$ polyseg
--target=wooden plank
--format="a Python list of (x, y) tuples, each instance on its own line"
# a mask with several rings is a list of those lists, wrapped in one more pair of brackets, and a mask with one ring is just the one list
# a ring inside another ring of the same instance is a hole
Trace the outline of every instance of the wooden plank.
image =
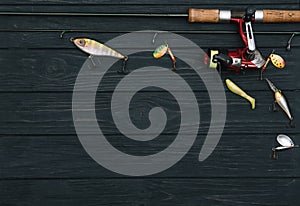
[[(75, 134), (72, 115), (72, 93), (1, 93), (0, 97), (6, 101), (1, 103), (0, 114), (0, 134)], [(254, 134), (281, 132), (285, 131), (290, 133), (299, 132), (299, 128), (291, 128), (287, 127), (288, 120), (286, 116), (282, 111), (276, 112), (269, 111), (273, 100), (273, 95), (271, 91), (254, 91), (249, 93), (257, 99), (256, 110), (251, 111), (249, 102), (230, 92), (226, 92), (227, 100), (227, 117), (225, 129), (225, 133), (256, 133)], [(132, 100), (130, 117), (138, 128), (149, 128), (148, 112), (152, 107), (164, 107), (169, 120), (163, 132), (168, 133), (176, 134), (180, 125), (180, 118), (181, 112), (172, 95), (165, 92), (139, 92)], [(112, 93), (102, 92), (96, 96), (96, 114), (103, 133), (108, 134), (119, 134), (111, 115), (111, 97)], [(200, 133), (206, 133), (210, 124), (211, 106), (207, 92), (194, 92), (199, 103), (199, 107), (201, 116)], [(299, 102), (299, 91), (286, 91), (285, 94), (289, 101), (293, 116), (297, 118), (299, 114), (299, 110), (297, 106)], [(95, 134), (95, 129), (90, 124), (92, 120), (88, 117), (84, 119), (75, 120), (86, 125), (84, 131), (89, 134)], [(89, 100), (83, 99), (78, 104), (82, 105), (78, 112), (84, 115), (91, 109)], [(181, 125), (184, 134), (191, 134), (194, 130), (194, 125)], [(219, 99), (210, 99), (217, 105), (224, 103)], [(191, 99), (184, 99), (185, 104), (190, 104)], [(119, 108), (124, 107), (123, 102), (119, 102)]]
[[(29, 29), (58, 30), (69, 30), (76, 29), (74, 30), (95, 29), (100, 29), (104, 31), (125, 31), (132, 30), (130, 31), (147, 30), (167, 30), (171, 31), (202, 30), (219, 30), (228, 29), (236, 31), (236, 25), (230, 24), (216, 24), (194, 23), (188, 23), (187, 17), (148, 17), (99, 17), (63, 16), (8, 16), (0, 19), (0, 30), (17, 31)], [(291, 31), (291, 24), (280, 24), (255, 24), (255, 31)], [(296, 27), (299, 27), (299, 23), (294, 23), (293, 32)]]
[[(224, 133), (217, 146), (209, 158), (202, 162), (197, 161), (206, 135), (198, 135), (198, 136), (191, 149), (179, 162), (167, 170), (151, 176), (169, 178), (182, 177), (221, 178), (248, 178), (262, 177), (271, 178), (290, 177), (299, 178), (300, 166), (296, 163), (300, 161), (299, 149), (283, 151), (278, 154), (278, 160), (271, 159), (272, 151), (270, 149), (278, 144), (275, 139), (277, 135), (275, 131), (271, 134), (245, 134), (241, 133), (229, 134)], [(28, 179), (35, 178), (53, 179), (72, 178), (116, 178), (121, 176), (103, 167), (92, 159), (86, 152), (80, 143), (78, 137), (73, 135), (45, 135), (36, 136), (11, 136), (1, 135), (0, 140), (0, 155), (1, 153), (0, 179), (20, 179), (24, 178)], [(132, 140), (119, 135), (111, 135), (106, 137), (109, 142), (118, 150), (136, 156), (143, 156), (155, 154), (167, 148), (176, 137), (175, 135), (162, 135), (153, 140), (145, 142)], [(289, 134), (296, 144), (300, 142), (299, 133), (295, 134)], [(107, 156), (107, 160), (115, 161), (113, 156)], [(168, 160), (162, 160), (162, 164), (167, 164)], [(183, 150), (179, 146), (177, 152)], [(94, 138), (100, 138), (98, 135)], [(187, 134), (186, 138), (190, 138)], [(107, 151), (103, 148), (103, 152)]]
[[(137, 0), (128, 0), (124, 1), (120, 0), (115, 1), (101, 0), (83, 0), (79, 2), (82, 5), (90, 4), (95, 5), (93, 4), (116, 5), (132, 5), (130, 4), (139, 5), (146, 5), (144, 4), (153, 5), (157, 5), (155, 4), (164, 5), (168, 5), (177, 4), (182, 5), (186, 4), (190, 5), (190, 4), (194, 5), (213, 4), (211, 5), (218, 4), (228, 5), (227, 4), (233, 5), (233, 2), (229, 0), (224, 1), (216, 0), (201, 0), (203, 1), (189, 0), (188, 2), (184, 2), (177, 0), (168, 1), (166, 0), (158, 1), (154, 1), (146, 0), (142, 2)], [(1, 4), (7, 5), (23, 5), (35, 3), (33, 4), (38, 5), (47, 5), (51, 4), (60, 5), (67, 5), (78, 4), (78, 1), (72, 0), (46, 0), (48, 1), (40, 0), (39, 1), (33, 0), (22, 0), (18, 1), (14, 0), (15, 1), (2, 1)], [(288, 4), (295, 4), (300, 3), (296, 0), (279, 0), (275, 1), (267, 0), (263, 2), (259, 0), (248, 0), (244, 1), (239, 1), (238, 4), (247, 5), (252, 5), (250, 4), (258, 5), (263, 4), (267, 5)]]
[[(285, 52), (285, 46), (290, 34), (256, 34), (256, 44), (265, 56), (273, 49), (284, 57), (287, 63), (287, 69), (277, 70), (270, 66), (265, 73), (285, 94), (290, 103), (292, 112), (295, 117), (296, 128), (287, 128), (288, 119), (282, 111), (275, 113), (268, 111), (274, 98), (265, 81), (257, 81), (257, 71), (246, 71), (245, 75), (227, 71), (222, 72), (222, 79), (230, 78), (258, 100), (256, 110), (251, 110), (248, 102), (226, 90), (227, 104), (227, 118), (224, 132), (220, 141), (212, 155), (202, 163), (197, 160), (208, 130), (211, 116), (211, 103), (204, 84), (187, 65), (178, 59), (179, 74), (189, 83), (198, 100), (201, 118), (200, 131), (193, 131), (191, 125), (183, 125), (183, 131), (188, 139), (192, 132), (198, 132), (197, 138), (189, 152), (174, 166), (163, 172), (149, 177), (137, 178), (127, 177), (111, 172), (95, 162), (85, 151), (76, 135), (72, 113), (72, 92), (79, 71), (87, 56), (72, 45), (68, 38), (76, 36), (87, 36), (105, 42), (119, 35), (132, 31), (148, 29), (174, 31), (193, 41), (202, 48), (233, 48), (242, 46), (242, 42), (236, 33), (237, 27), (233, 24), (190, 24), (185, 17), (178, 18), (162, 17), (119, 17), (41, 16), (33, 15), (23, 16), (16, 15), (0, 17), (0, 59), (1, 63), (0, 82), (0, 192), (0, 205), (132, 205), (141, 206), (166, 205), (299, 205), (299, 173), (300, 150), (288, 150), (280, 153), (277, 161), (270, 159), (272, 147), (277, 145), (275, 138), (280, 133), (289, 134), (298, 145), (300, 131), (298, 126), (300, 91), (298, 58), (300, 51), (300, 42), (298, 36), (294, 37), (291, 52)], [(112, 93), (116, 85), (124, 76), (115, 74), (122, 62), (117, 62), (107, 74), (99, 88), (95, 102), (98, 123), (105, 134), (106, 139), (118, 150), (134, 155), (145, 155), (154, 154), (167, 148), (174, 140), (180, 126), (181, 113), (175, 99), (164, 91), (151, 87), (139, 92), (132, 100), (130, 110), (131, 121), (139, 128), (147, 128), (150, 123), (148, 119), (149, 109), (159, 106), (165, 109), (169, 121), (161, 135), (153, 140), (141, 142), (127, 138), (118, 131), (111, 116), (110, 105)], [(116, 1), (100, 0), (46, 0), (13, 0), (0, 2), (0, 11), (23, 12), (67, 12), (108, 13), (112, 14), (125, 13), (185, 13), (189, 7), (232, 9), (253, 5), (257, 8), (280, 9), (299, 9), (299, 0), (269, 0), (223, 1), (209, 0), (170, 1), (164, 0), (156, 1), (120, 0)], [(129, 56), (128, 69), (132, 70), (145, 66), (155, 65), (167, 68), (171, 66), (170, 58), (166, 57), (157, 61), (151, 57), (151, 51)], [(289, 32), (297, 30), (300, 24), (254, 24), (255, 32)], [(90, 125), (91, 121), (89, 117), (75, 120), (86, 125), (85, 133), (92, 134), (97, 133)], [(84, 115), (91, 110), (89, 100), (82, 99), (80, 113)], [(90, 92), (93, 85), (87, 76), (80, 88), (83, 92)], [(135, 76), (144, 82), (151, 81), (147, 73)], [(74, 30), (75, 32), (66, 33), (63, 39), (58, 38), (62, 30)], [(132, 82), (125, 90), (132, 91), (137, 87), (136, 82)], [(171, 47), (174, 53), (183, 49), (189, 54), (188, 48)], [(121, 51), (129, 48), (121, 44), (114, 48)], [(182, 91), (181, 85), (174, 85), (174, 91)], [(98, 74), (102, 72), (97, 68), (91, 73)], [(220, 99), (212, 99), (217, 104), (221, 104)], [(112, 156), (107, 156), (108, 160), (115, 161)], [(183, 102), (188, 105), (191, 101), (187, 99)], [(122, 100), (117, 107), (124, 107)], [(214, 92), (219, 92), (218, 87), (214, 87)], [(216, 35), (214, 31), (223, 31)], [(168, 163), (164, 158), (161, 163)]]
[[(55, 91), (62, 92), (72, 92), (76, 81), (77, 76), (83, 64), (88, 59), (86, 54), (74, 48), (75, 49), (39, 49), (35, 50), (19, 49), (0, 50), (0, 59), (3, 64), (0, 75), (0, 92), (51, 92)], [(289, 90), (295, 90), (300, 88), (300, 83), (296, 80), (299, 73), (297, 59), (300, 53), (300, 47), (293, 47), (291, 52), (287, 52), (282, 48), (277, 48), (276, 53), (282, 55), (288, 64), (285, 69), (279, 70), (270, 65), (263, 75), (269, 78), (276, 84), (276, 86), (284, 91)], [(265, 81), (258, 81), (259, 76), (258, 71), (246, 71), (238, 74), (233, 71), (226, 71), (226, 69), (221, 72), (222, 79), (230, 78), (247, 91), (265, 90), (269, 90)], [(148, 66), (158, 66), (166, 68), (171, 67), (172, 63), (168, 57), (161, 58), (159, 60), (152, 58), (152, 52), (144, 52), (128, 56), (129, 60), (127, 64), (127, 68), (132, 71), (136, 69)], [(178, 58), (177, 61), (178, 73), (188, 83), (194, 91), (206, 91), (205, 85), (194, 71)], [(117, 70), (122, 69), (121, 61), (119, 61), (108, 71), (101, 84), (101, 91), (112, 92), (117, 84), (125, 76), (117, 74)], [(80, 87), (84, 90), (89, 91), (95, 84), (88, 79), (92, 77), (86, 75), (86, 82)], [(141, 74), (132, 74), (134, 77), (148, 81), (150, 73)], [(101, 75), (101, 62), (100, 66), (91, 70), (91, 75)], [(173, 50), (175, 56), (177, 51), (183, 52), (190, 52), (190, 49), (176, 48), (176, 46)], [(136, 88), (135, 81), (123, 89), (132, 90)], [(266, 57), (272, 49), (266, 48), (261, 51)], [(203, 77), (214, 82), (210, 73), (205, 73)], [(157, 78), (162, 78), (169, 79), (173, 76), (162, 76), (157, 72)], [(181, 85), (174, 85), (174, 90), (181, 90)], [(146, 90), (153, 91), (153, 87)], [(156, 74), (151, 75), (154, 79)], [(213, 45), (221, 44), (220, 42)]]
[[(72, 37), (84, 37), (91, 38), (103, 43), (115, 38), (134, 31), (127, 30), (127, 32), (115, 31), (107, 32), (103, 30), (78, 30), (66, 31), (66, 32), (61, 39), (60, 36), (63, 31), (61, 30), (38, 30), (28, 31), (27, 30), (14, 32), (10, 31), (4, 31), (0, 32), (0, 37), (8, 40), (0, 42), (0, 49), (17, 49), (21, 51), (16, 51), (23, 55), (22, 50), (27, 49), (73, 49), (76, 47), (68, 40)], [(175, 33), (192, 41), (202, 48), (236, 48), (244, 46), (240, 36), (235, 32), (237, 32), (236, 28), (221, 30), (213, 30), (211, 25), (208, 30), (180, 31), (178, 30), (169, 32)], [(279, 50), (278, 52), (290, 54), (283, 49), (286, 48), (287, 42), (293, 32), (290, 32), (280, 34), (258, 33), (264, 31), (257, 31), (255, 38), (256, 40), (257, 47), (267, 52), (272, 48)], [(297, 35), (292, 42), (292, 50), (298, 51), (296, 50), (300, 45), (300, 39)], [(149, 42), (152, 42), (155, 32), (151, 31), (144, 31), (140, 34), (149, 36)], [(157, 43), (162, 39), (168, 37), (163, 32), (157, 34), (155, 39)], [(173, 43), (172, 50), (177, 48), (176, 42), (179, 39), (168, 39), (168, 41)], [(129, 47), (121, 42), (115, 49), (123, 49)], [(183, 50), (189, 50), (189, 46), (179, 47)], [(132, 45), (132, 48), (137, 48), (139, 45)], [(155, 44), (153, 44), (153, 48), (155, 48)], [(60, 51), (56, 51), (53, 53), (57, 53)], [(272, 27), (270, 24), (268, 27)]]
[(188, 205), (193, 206), (200, 205), (249, 205), (253, 204), (258, 205), (269, 205), (280, 206), (297, 205), (300, 201), (299, 196), (295, 191), (299, 190), (299, 179), (292, 178), (282, 179), (270, 179), (266, 178), (252, 179), (227, 179), (111, 179), (84, 179), (74, 180), (70, 179), (46, 180), (21, 180), (1, 181), (1, 197), (0, 201), (2, 205), (67, 205), (101, 205), (105, 206), (124, 205), (144, 206), (157, 205)]

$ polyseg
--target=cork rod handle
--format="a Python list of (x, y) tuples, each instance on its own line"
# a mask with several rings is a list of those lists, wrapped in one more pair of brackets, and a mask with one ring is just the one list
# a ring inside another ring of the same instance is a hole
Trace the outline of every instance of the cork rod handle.
[[(300, 22), (300, 10), (259, 10), (261, 11), (256, 11), (258, 16), (257, 16), (255, 20), (261, 21), (261, 20), (265, 23), (281, 23), (288, 22), (293, 23)], [(220, 17), (220, 12), (221, 14), (222, 10), (214, 9), (200, 9), (190, 8), (188, 12), (188, 21), (191, 22), (215, 23), (216, 23), (220, 22), (221, 18), (225, 18), (224, 17)], [(229, 17), (228, 15), (229, 21), (230, 15), (234, 15), (232, 16), (231, 17), (237, 17), (235, 13), (231, 13), (229, 10)], [(238, 18), (242, 18), (244, 13), (240, 12)], [(258, 15), (258, 14), (262, 14), (263, 15)]]
[(263, 22), (266, 23), (272, 23), (289, 22), (300, 22), (300, 10), (263, 10)]
[(214, 23), (218, 23), (219, 21), (219, 10), (217, 9), (198, 9), (190, 8), (188, 12), (189, 12), (188, 19), (189, 22), (197, 22)]

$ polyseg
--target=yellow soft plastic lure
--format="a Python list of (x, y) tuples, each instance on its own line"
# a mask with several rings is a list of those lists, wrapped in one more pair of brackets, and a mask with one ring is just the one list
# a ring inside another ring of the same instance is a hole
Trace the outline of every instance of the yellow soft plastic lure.
[(89, 54), (93, 64), (95, 65), (95, 64), (92, 59), (92, 56), (108, 56), (120, 59), (123, 59), (123, 64), (122, 73), (126, 73), (125, 70), (125, 64), (128, 59), (128, 57), (114, 50), (99, 42), (92, 39), (86, 38), (72, 38), (71, 41), (80, 49), (85, 52)]
[(252, 109), (255, 109), (255, 99), (250, 96), (247, 94), (240, 88), (234, 83), (229, 79), (225, 79), (227, 80), (225, 81), (227, 86), (229, 90), (238, 95), (248, 100), (251, 104)]

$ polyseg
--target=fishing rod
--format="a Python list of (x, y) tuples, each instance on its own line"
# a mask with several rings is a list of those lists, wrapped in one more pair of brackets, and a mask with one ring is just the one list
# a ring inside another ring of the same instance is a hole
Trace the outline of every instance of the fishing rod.
[[(194, 9), (189, 9), (189, 13), (167, 13), (169, 14), (163, 13), (93, 13), (71, 12), (16, 12), (4, 11), (0, 11), (0, 16), (62, 16), (71, 17), (75, 16), (82, 17), (171, 17), (175, 18), (182, 17), (188, 17), (189, 22), (198, 22), (199, 20), (199, 15), (197, 20), (194, 17), (195, 13), (197, 16), (197, 11)], [(267, 31), (265, 32), (255, 32), (253, 33), (260, 34), (293, 34), (297, 35), (300, 34), (300, 32), (296, 31), (287, 32), (277, 31)], [(214, 33), (235, 33), (237, 32), (223, 31), (214, 31)], [(79, 32), (85, 32), (85, 30), (67, 30), (70, 32), (76, 31)], [(104, 32), (101, 30), (89, 30), (87, 31), (94, 32)], [(203, 32), (201, 31), (190, 31), (188, 32), (197, 33), (201, 33)], [(169, 31), (174, 33), (185, 32), (183, 31)], [(288, 10), (277, 10), (278, 12), (283, 11), (290, 11)], [(269, 11), (274, 11), (272, 10), (261, 10), (266, 12)], [(1, 32), (4, 31), (12, 31), (10, 30), (0, 30)], [(28, 31), (39, 31), (37, 30), (25, 30)], [(223, 13), (223, 11), (221, 10), (217, 10), (221, 13)], [(117, 31), (109, 31), (112, 32), (119, 32)], [(298, 11), (292, 11), (295, 12), (300, 12)], [(206, 33), (206, 31), (202, 31), (205, 33)], [(208, 10), (203, 10), (206, 11), (210, 11)], [(126, 31), (129, 32), (133, 32), (131, 31)], [(50, 31), (54, 31), (56, 30), (52, 30)]]
[[(239, 16), (243, 15), (243, 11), (236, 11), (212, 9), (195, 9), (191, 8), (193, 9), (189, 9), (188, 13), (94, 13), (72, 12), (14, 12), (0, 11), (0, 15), (5, 16), (87, 16), (106, 17), (104, 16), (111, 17), (188, 17), (190, 22), (206, 22), (215, 23), (221, 21), (228, 20), (228, 14), (232, 14), (235, 16)], [(276, 22), (285, 22), (292, 20), (294, 23), (297, 19), (299, 23), (299, 16), (300, 10), (257, 10), (257, 15), (258, 13), (265, 23), (268, 22), (275, 22), (274, 20), (276, 19)]]

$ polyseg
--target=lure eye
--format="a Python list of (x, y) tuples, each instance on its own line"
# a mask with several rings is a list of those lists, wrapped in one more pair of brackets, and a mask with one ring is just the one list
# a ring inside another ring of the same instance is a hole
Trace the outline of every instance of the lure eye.
[(86, 40), (80, 39), (78, 42), (78, 43), (80, 46), (84, 46), (86, 42), (84, 41)]

